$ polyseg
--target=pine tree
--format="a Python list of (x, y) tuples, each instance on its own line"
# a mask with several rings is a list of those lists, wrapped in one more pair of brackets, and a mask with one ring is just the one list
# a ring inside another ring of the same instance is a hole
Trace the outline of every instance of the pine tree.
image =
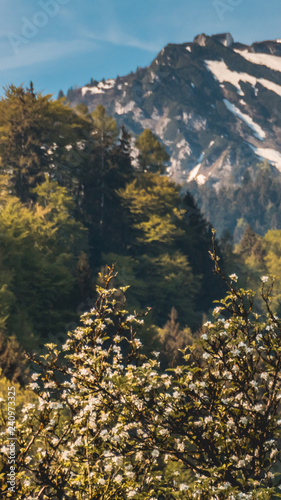
[(126, 235), (126, 227), (124, 223), (123, 211), (117, 190), (125, 187), (127, 181), (132, 179), (133, 173), (130, 155), (130, 136), (123, 126), (119, 140), (118, 138), (119, 131), (114, 119), (106, 114), (105, 109), (99, 105), (89, 118), (90, 132), (85, 142), (84, 160), (81, 166), (79, 181), (79, 205), (83, 221), (89, 229), (89, 234), (91, 250), (91, 263), (96, 266), (100, 263), (101, 253), (115, 250), (120, 251), (124, 248)]
[(137, 139), (136, 146), (139, 151), (138, 161), (139, 163), (139, 168), (141, 172), (149, 171), (163, 173), (165, 169), (165, 163), (167, 163), (169, 159), (169, 156), (165, 148), (159, 141), (156, 135), (152, 133), (152, 131), (146, 128), (142, 133)]
[(30, 191), (44, 180), (46, 172), (64, 185), (71, 186), (73, 181), (70, 177), (75, 177), (75, 168), (71, 161), (72, 149), (77, 149), (77, 144), (83, 123), (71, 110), (60, 101), (52, 101), (50, 95), (43, 96), (35, 93), (32, 82), (29, 88), (18, 87), (11, 85), (5, 89), (5, 97), (0, 100), (0, 173), (9, 177), (13, 192), (21, 201), (25, 202), (35, 198)]
[(24, 354), (23, 350), (19, 343), (16, 339), (15, 335), (8, 337), (2, 332), (0, 330), (0, 384), (2, 377), (6, 377), (11, 383), (19, 383), (23, 386), (25, 385), (27, 373), (26, 358)]
[[(196, 317), (193, 300), (198, 290), (199, 276), (195, 277), (187, 255), (184, 248), (185, 231), (183, 226), (185, 213), (181, 206), (182, 202), (179, 193), (180, 188), (170, 182), (168, 178), (157, 174), (146, 172), (127, 185), (125, 189), (118, 191), (123, 203), (128, 212), (128, 223), (130, 227), (131, 240), (129, 247), (129, 254), (135, 259), (137, 264), (135, 267), (136, 277), (142, 280), (143, 285), (136, 290), (136, 298), (142, 308), (145, 303), (153, 307), (154, 323), (163, 325), (167, 319), (167, 312), (170, 308), (169, 304), (177, 308), (182, 324), (196, 325)], [(173, 304), (169, 303), (172, 296)]]
[[(212, 225), (206, 221), (196, 203), (191, 193), (186, 192), (182, 199), (182, 203), (181, 207), (184, 211), (183, 225), (182, 226), (185, 235), (179, 248), (186, 252), (194, 273), (201, 276), (201, 285), (196, 298), (196, 308), (202, 311), (206, 311), (212, 307), (213, 300), (219, 295), (225, 294), (225, 288), (223, 282), (213, 271), (213, 266), (209, 254), (212, 249)], [(224, 268), (223, 256), (217, 240), (216, 243), (216, 250), (222, 262), (221, 264)]]
[(158, 338), (160, 342), (161, 348), (161, 353), (164, 358), (164, 363), (166, 366), (175, 367), (182, 364), (183, 360), (181, 350), (186, 348), (188, 345), (192, 345), (194, 341), (194, 337), (191, 331), (188, 327), (181, 329), (180, 324), (178, 320), (178, 315), (175, 307), (172, 307), (168, 320), (162, 329), (158, 329)]
[(99, 210), (99, 221), (101, 238), (103, 237), (104, 227), (106, 188), (106, 183), (105, 181), (107, 172), (110, 167), (110, 159), (108, 154), (113, 147), (118, 134), (117, 126), (115, 120), (111, 117), (107, 116), (105, 108), (99, 105), (91, 115), (93, 122), (93, 130), (92, 134), (93, 138), (95, 154), (95, 160), (94, 158), (96, 168), (99, 178)]

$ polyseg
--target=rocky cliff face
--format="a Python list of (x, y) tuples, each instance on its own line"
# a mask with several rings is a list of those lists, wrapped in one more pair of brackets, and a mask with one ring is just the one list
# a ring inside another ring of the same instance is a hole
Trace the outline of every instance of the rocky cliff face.
[(217, 191), (223, 186), (241, 183), (247, 171), (254, 176), (258, 164), (264, 160), (268, 161), (277, 176), (281, 170), (281, 40), (259, 42), (249, 46), (235, 42), (229, 33), (213, 36), (199, 35), (191, 42), (180, 44), (170, 44), (163, 48), (149, 66), (129, 75), (106, 81), (92, 82), (81, 88), (69, 91), (68, 98), (72, 106), (84, 101), (91, 111), (99, 104), (103, 105), (119, 124), (124, 123), (133, 133), (138, 134), (145, 128), (149, 128), (158, 135), (166, 146), (171, 158), (168, 174), (176, 180), (184, 184), (194, 181), (199, 185), (212, 185)]

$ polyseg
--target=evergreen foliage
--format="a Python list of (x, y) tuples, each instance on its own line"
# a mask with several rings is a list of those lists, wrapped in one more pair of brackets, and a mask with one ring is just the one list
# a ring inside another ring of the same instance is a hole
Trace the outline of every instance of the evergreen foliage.
[(50, 95), (43, 96), (35, 93), (32, 82), (29, 88), (17, 87), (13, 85), (7, 86), (5, 97), (0, 100), (0, 156), (1, 160), (0, 167), (1, 175), (5, 174), (9, 176), (10, 187), (13, 193), (24, 203), (33, 198), (30, 190), (44, 180), (45, 173), (49, 173), (56, 179), (68, 184), (72, 182), (71, 178), (71, 164), (70, 149), (75, 147), (81, 124), (75, 114), (60, 101), (52, 101)]
[[(260, 284), (260, 275), (271, 276), (275, 284), (275, 293), (272, 302), (279, 315), (280, 313), (280, 291), (281, 287), (280, 274), (280, 266), (281, 230), (269, 230), (264, 237), (257, 234), (248, 226), (245, 231), (240, 243), (235, 246), (234, 251), (228, 256), (228, 268), (232, 265), (239, 274), (244, 285), (258, 291)], [(262, 301), (256, 301), (262, 311)]]
[[(179, 316), (180, 334), (184, 336), (185, 327), (194, 330), (201, 324), (202, 314), (209, 310), (218, 285), (213, 275), (208, 254), (211, 238), (210, 227), (204, 220), (191, 195), (187, 193), (183, 196), (178, 187), (161, 174), (164, 170), (168, 155), (156, 136), (147, 129), (137, 139), (139, 169), (133, 165), (131, 149), (132, 138), (123, 125), (119, 131), (114, 119), (100, 105), (91, 114), (84, 103), (70, 110), (62, 96), (56, 101), (35, 92), (32, 83), (29, 88), (9, 86), (0, 104), (0, 228), (1, 232), (0, 253), (0, 329), (5, 347), (14, 339), (27, 350), (39, 349), (48, 336), (56, 338), (65, 336), (65, 324), (76, 320), (79, 312), (93, 302), (95, 293), (93, 276), (107, 263), (115, 263), (120, 272), (118, 279), (120, 284), (130, 284), (129, 309), (151, 307), (150, 322), (143, 334), (146, 352), (159, 344), (158, 329), (166, 324), (171, 307), (175, 307)], [(17, 376), (15, 363), (4, 353), (1, 359), (3, 373), (12, 378)], [(20, 349), (15, 348), (20, 364)], [(12, 351), (3, 347), (5, 353)]]
[(152, 133), (152, 131), (146, 128), (136, 140), (136, 147), (138, 148), (139, 152), (138, 160), (139, 164), (139, 169), (143, 172), (147, 171), (163, 173), (165, 169), (165, 163), (169, 160), (169, 156), (164, 147), (159, 141), (156, 135)]
[[(26, 361), (23, 350), (19, 343), (14, 335), (10, 337), (6, 337), (5, 333), (2, 331), (0, 334), (0, 356), (1, 376), (7, 378), (12, 384), (19, 383), (23, 386), (26, 382), (27, 378), (26, 376), (27, 374)], [(1, 385), (2, 387), (2, 380)]]
[(190, 328), (186, 327), (183, 329), (180, 328), (180, 324), (178, 320), (178, 315), (175, 307), (172, 307), (168, 320), (163, 328), (159, 328), (158, 333), (158, 337), (160, 342), (161, 348), (161, 354), (164, 359), (163, 363), (169, 365), (167, 366), (175, 367), (182, 364), (183, 359), (181, 351), (186, 348), (187, 345), (192, 345), (194, 340), (194, 336), (191, 331)]
[(111, 251), (113, 244), (117, 250), (123, 247), (124, 228), (122, 224), (122, 214), (119, 199), (115, 191), (125, 186), (127, 181), (132, 178), (133, 172), (130, 156), (130, 137), (126, 130), (122, 128), (120, 140), (117, 142), (118, 130), (115, 120), (111, 117), (107, 116), (105, 110), (102, 106), (98, 106), (96, 110), (88, 118), (91, 133), (86, 137), (79, 173), (79, 187), (78, 204), (83, 221), (89, 230), (90, 244), (92, 251), (92, 261), (96, 267), (100, 262), (101, 252)]
[(65, 188), (60, 187), (53, 181), (47, 180), (36, 189), (38, 196), (38, 202), (31, 207), (24, 205), (15, 197), (8, 197), (0, 212), (0, 228), (1, 232), (0, 263), (1, 296), (5, 308), (1, 310), (5, 318), (4, 326), (9, 335), (16, 334), (22, 345), (31, 349), (35, 343), (49, 334), (64, 330), (64, 325), (69, 314), (70, 304), (74, 305), (73, 297), (75, 284), (74, 273), (77, 255), (86, 245), (84, 231), (80, 223), (76, 222), (71, 215), (70, 211), (73, 203), (67, 194)]
[(192, 191), (198, 202), (203, 214), (212, 224), (217, 230), (220, 237), (226, 229), (233, 235), (236, 243), (240, 241), (243, 234), (248, 225), (258, 234), (263, 235), (270, 229), (281, 229), (281, 199), (280, 195), (281, 189), (281, 181), (279, 176), (275, 174), (266, 162), (260, 166), (255, 175), (246, 170), (244, 175), (244, 179), (241, 185), (235, 184), (227, 187), (215, 188), (210, 185), (203, 186), (199, 188), (194, 183)]
[[(132, 286), (132, 294), (135, 290), (136, 303), (143, 307), (147, 304), (153, 306), (154, 322), (162, 326), (168, 319), (167, 315), (173, 305), (179, 314), (180, 325), (196, 328), (200, 322), (200, 316), (195, 312), (210, 309), (214, 297), (214, 287), (218, 283), (212, 272), (212, 267), (208, 252), (211, 247), (211, 231), (198, 210), (191, 195), (186, 195), (184, 199), (180, 196), (180, 187), (171, 182), (168, 178), (151, 172), (146, 172), (127, 184), (125, 189), (119, 191), (122, 202), (127, 211), (127, 217), (131, 235), (129, 255), (135, 259), (134, 274), (137, 280), (137, 287)], [(223, 290), (220, 283), (217, 290)]]

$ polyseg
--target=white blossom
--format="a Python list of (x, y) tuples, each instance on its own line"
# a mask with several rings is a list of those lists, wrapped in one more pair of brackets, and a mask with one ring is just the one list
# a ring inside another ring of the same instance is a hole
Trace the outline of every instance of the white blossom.
[(236, 349), (233, 350), (233, 355), (235, 356), (239, 356), (241, 351), (240, 350), (236, 348)]
[(205, 416), (204, 423), (207, 424), (208, 424), (208, 423), (213, 421), (213, 420), (212, 416), (207, 416), (206, 418)]
[(219, 314), (222, 308), (219, 306), (218, 306), (214, 308), (213, 313), (215, 314)]
[(56, 409), (54, 410), (58, 409), (63, 408), (63, 404), (59, 402), (52, 402), (49, 404), (49, 408), (52, 409)]
[(237, 466), (238, 468), (245, 467), (246, 463), (245, 460), (241, 459), (243, 460), (239, 460), (237, 464)]
[(179, 489), (180, 487), (180, 491), (186, 491), (190, 488), (189, 487), (187, 484), (183, 483), (181, 485), (180, 483)]
[(50, 382), (46, 382), (44, 385), (45, 388), (55, 388), (57, 387), (55, 382), (53, 381), (48, 381)]
[(127, 493), (127, 497), (130, 498), (134, 497), (138, 492), (136, 491), (138, 490), (131, 490)]
[(240, 418), (240, 422), (245, 425), (249, 422), (248, 421), (247, 417), (243, 416)]
[(40, 387), (37, 382), (33, 382), (35, 383), (30, 383), (29, 386), (29, 388), (33, 390), (37, 389), (41, 388)]
[(227, 424), (226, 424), (228, 428), (233, 428), (235, 427), (235, 423), (233, 419), (231, 417), (227, 422)]
[(262, 412), (264, 409), (263, 405), (262, 404), (258, 404), (254, 406), (254, 410), (258, 412)]
[(256, 391), (258, 389), (258, 385), (256, 381), (252, 380), (251, 382), (250, 380), (250, 384)]
[(160, 455), (159, 451), (156, 449), (154, 449), (151, 453), (152, 456), (156, 458), (157, 457)]
[(205, 322), (203, 326), (205, 327), (209, 327), (209, 328), (214, 326), (210, 321), (206, 321), (208, 322)]

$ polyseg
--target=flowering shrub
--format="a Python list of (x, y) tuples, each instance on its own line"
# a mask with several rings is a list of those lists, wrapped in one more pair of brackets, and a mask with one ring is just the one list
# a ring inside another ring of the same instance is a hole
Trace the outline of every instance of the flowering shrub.
[[(68, 338), (61, 351), (55, 344), (47, 344), (48, 353), (35, 361), (38, 370), (32, 376), (30, 387), (38, 397), (37, 403), (25, 405), (17, 422), (16, 493), (10, 493), (7, 488), (8, 455), (4, 445), (2, 449), (1, 487), (5, 498), (54, 500), (127, 499), (173, 499), (222, 500), (280, 498), (277, 487), (281, 481), (276, 472), (280, 456), (281, 419), (280, 415), (281, 322), (270, 310), (271, 285), (266, 280), (263, 284), (262, 293), (268, 313), (262, 318), (253, 312), (253, 291), (235, 289), (237, 277), (231, 276), (228, 295), (215, 307), (213, 323), (206, 322), (199, 342), (183, 350), (183, 365), (162, 373), (156, 351), (148, 359), (141, 354), (141, 343), (136, 336), (137, 329), (143, 321), (138, 315), (130, 315), (125, 309), (120, 293), (125, 294), (126, 287), (118, 290), (112, 287), (114, 272), (110, 269), (104, 287), (97, 287), (98, 297), (95, 307), (81, 317), (82, 325), (68, 334)], [(6, 440), (4, 415), (2, 411), (2, 442)]]

